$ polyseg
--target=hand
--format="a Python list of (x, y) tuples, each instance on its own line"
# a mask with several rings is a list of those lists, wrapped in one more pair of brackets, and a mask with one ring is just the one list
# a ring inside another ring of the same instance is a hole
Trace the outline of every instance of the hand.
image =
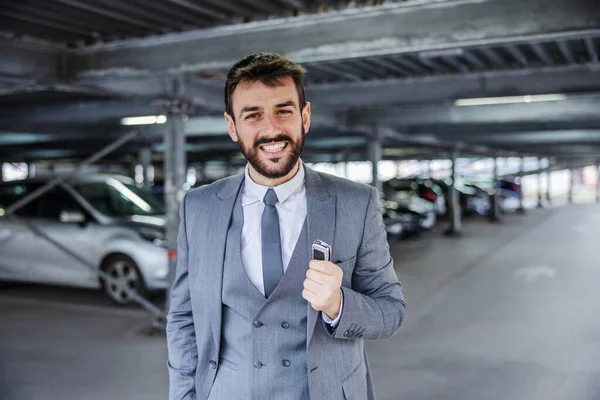
[(304, 289), (302, 293), (303, 298), (307, 300), (315, 310), (324, 312), (332, 319), (336, 319), (340, 312), (342, 294), (341, 287), (343, 275), (343, 270), (329, 261), (313, 260), (309, 262), (309, 266), (304, 283)]

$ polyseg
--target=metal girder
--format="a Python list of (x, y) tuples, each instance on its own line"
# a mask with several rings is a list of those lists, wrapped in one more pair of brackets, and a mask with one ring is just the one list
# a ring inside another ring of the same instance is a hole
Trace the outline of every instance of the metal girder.
[(505, 61), (493, 50), (484, 48), (485, 49), (481, 49), (481, 50), (485, 56), (486, 57), (493, 63), (497, 66), (501, 68), (503, 68), (507, 67), (507, 65)]
[(127, 23), (136, 26), (147, 29), (151, 31), (156, 31), (156, 26), (148, 22), (128, 16), (123, 14), (110, 11), (90, 4), (75, 0), (50, 0), (52, 1), (61, 3), (74, 8), (87, 11), (115, 20)]
[(106, 101), (94, 101), (35, 106), (13, 107), (8, 107), (0, 109), (0, 122), (5, 125), (24, 123), (46, 124), (63, 123), (72, 123), (70, 124), (100, 122), (104, 120), (113, 120), (121, 117), (159, 114), (149, 101), (145, 100), (110, 100)]
[(552, 60), (550, 56), (546, 51), (541, 44), (537, 43), (534, 43), (530, 46), (532, 46), (534, 52), (539, 59), (543, 61), (544, 64), (550, 65), (552, 64)]
[[(246, 25), (236, 25), (169, 35), (157, 38), (138, 39), (99, 45), (73, 51), (68, 58), (69, 74), (73, 77), (110, 71), (122, 71), (128, 74), (166, 72), (192, 72), (226, 70), (239, 58), (249, 53), (268, 50), (281, 53), (299, 62), (328, 61), (377, 55), (394, 54), (477, 45), (496, 44), (512, 40), (531, 40), (551, 35), (556, 32), (579, 31), (598, 28), (597, 12), (599, 5), (595, 0), (533, 0), (525, 2), (518, 0), (457, 0), (443, 2), (393, 3), (371, 8), (265, 21)], [(73, 0), (59, 0), (66, 3)], [(531, 15), (539, 16), (532, 20)]]
[(523, 66), (528, 66), (528, 62), (524, 54), (514, 45), (508, 45), (507, 47), (506, 45), (506, 50)]
[(395, 79), (367, 82), (352, 82), (341, 84), (326, 84), (307, 86), (307, 98), (313, 105), (315, 110), (322, 108), (330, 108), (341, 109), (357, 107), (379, 107), (394, 104), (413, 104), (452, 101), (461, 98), (508, 96), (556, 93), (571, 93), (600, 91), (600, 74), (592, 68), (584, 66), (566, 66), (562, 67), (495, 72), (483, 72), (457, 76), (439, 76)]
[(347, 126), (372, 126), (378, 124), (403, 127), (425, 124), (436, 124), (449, 126), (455, 124), (508, 123), (514, 124), (541, 121), (553, 122), (584, 121), (600, 121), (600, 115), (597, 111), (600, 107), (600, 99), (574, 98), (562, 101), (539, 103), (523, 103), (494, 105), (475, 107), (462, 107), (430, 105), (354, 111), (348, 114), (347, 121)]
[(38, 83), (57, 82), (59, 79), (60, 54), (61, 50), (59, 47), (51, 47), (43, 44), (26, 42), (13, 41), (0, 38), (0, 77), (15, 78), (23, 78)]
[(167, 3), (171, 3), (176, 4), (186, 9), (191, 12), (199, 13), (199, 14), (222, 20), (227, 18), (227, 15), (214, 9), (209, 8), (187, 0), (166, 0)]
[(558, 47), (561, 53), (565, 59), (568, 63), (573, 64), (575, 63), (575, 59), (571, 50), (568, 45), (566, 41), (561, 40), (557, 42)]
[(597, 63), (599, 58), (598, 53), (594, 46), (593, 39), (588, 37), (585, 40), (586, 49), (590, 56), (591, 61), (595, 63)]
[(436, 137), (443, 138), (449, 140), (461, 140), (492, 145), (497, 144), (519, 144), (519, 145), (552, 143), (561, 145), (586, 143), (593, 144), (600, 142), (600, 129), (591, 129), (589, 130), (570, 130), (528, 131), (524, 130), (520, 131), (494, 132), (494, 133), (484, 131), (476, 132), (462, 133), (436, 134)]

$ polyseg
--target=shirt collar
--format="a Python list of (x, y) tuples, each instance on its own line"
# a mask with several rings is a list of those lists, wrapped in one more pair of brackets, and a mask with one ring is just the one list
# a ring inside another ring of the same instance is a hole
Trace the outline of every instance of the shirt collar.
[[(286, 182), (276, 186), (272, 187), (276, 194), (280, 204), (283, 203), (304, 184), (305, 172), (303, 163), (299, 160), (299, 167), (298, 171), (294, 177)], [(245, 180), (243, 190), (243, 194), (245, 198), (241, 205), (244, 206), (258, 201), (262, 202), (267, 191), (271, 187), (258, 184), (251, 179), (248, 164), (245, 169)]]

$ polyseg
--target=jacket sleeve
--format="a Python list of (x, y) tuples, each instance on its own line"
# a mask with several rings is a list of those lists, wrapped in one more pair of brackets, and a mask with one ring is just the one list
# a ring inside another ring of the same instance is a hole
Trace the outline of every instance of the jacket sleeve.
[(195, 376), (198, 358), (190, 295), (188, 275), (188, 243), (186, 231), (186, 196), (181, 203), (180, 212), (180, 223), (177, 244), (177, 264), (175, 276), (170, 295), (169, 311), (167, 317), (166, 331), (168, 351), (168, 366), (170, 386), (169, 393), (169, 400), (192, 400), (196, 398), (195, 381)]
[(365, 217), (362, 240), (359, 248), (351, 281), (353, 289), (342, 287), (344, 303), (338, 326), (334, 329), (325, 329), (330, 336), (343, 339), (378, 339), (389, 338), (395, 334), (401, 325), (404, 318), (406, 305), (402, 291), (402, 286), (397, 277), (392, 259), (379, 205), (379, 195), (376, 189), (372, 187)]

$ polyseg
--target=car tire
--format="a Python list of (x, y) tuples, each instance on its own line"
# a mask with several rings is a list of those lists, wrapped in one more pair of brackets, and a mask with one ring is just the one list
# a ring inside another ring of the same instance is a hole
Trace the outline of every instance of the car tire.
[[(147, 290), (141, 273), (135, 261), (129, 257), (123, 254), (115, 254), (105, 259), (100, 269), (114, 279), (119, 281), (128, 288), (134, 290), (139, 296), (144, 297), (147, 295)], [(119, 305), (129, 305), (136, 301), (120, 286), (107, 282), (101, 278), (101, 282), (102, 288), (107, 296), (115, 303)]]

